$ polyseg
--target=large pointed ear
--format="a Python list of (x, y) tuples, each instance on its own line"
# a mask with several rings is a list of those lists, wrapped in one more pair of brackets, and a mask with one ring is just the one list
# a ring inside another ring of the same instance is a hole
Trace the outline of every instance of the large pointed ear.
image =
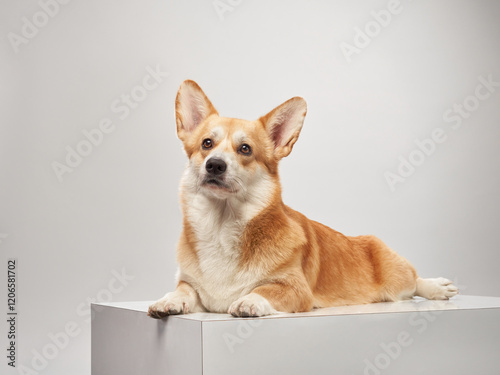
[(175, 103), (177, 130), (178, 137), (183, 141), (187, 138), (192, 131), (205, 119), (212, 114), (218, 115), (218, 113), (210, 101), (195, 81), (187, 80), (181, 84), (177, 94)]
[(275, 148), (274, 153), (276, 158), (280, 159), (289, 155), (293, 147), (299, 136), (307, 110), (307, 105), (304, 99), (300, 97), (294, 97), (274, 109), (266, 115), (259, 119), (264, 125), (270, 137), (274, 143)]

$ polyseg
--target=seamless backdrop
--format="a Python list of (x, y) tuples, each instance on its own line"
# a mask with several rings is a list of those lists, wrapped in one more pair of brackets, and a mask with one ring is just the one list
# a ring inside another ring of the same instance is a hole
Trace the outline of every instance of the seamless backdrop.
[[(154, 300), (175, 287), (175, 247), (181, 228), (181, 213), (178, 204), (178, 182), (187, 160), (175, 135), (174, 100), (179, 83), (188, 78), (198, 82), (223, 116), (255, 119), (294, 95), (303, 96), (309, 104), (303, 132), (291, 155), (281, 163), (284, 203), (348, 235), (375, 233), (414, 264), (421, 276), (453, 278), (464, 294), (500, 296), (498, 229), (500, 222), (500, 22), (500, 3), (493, 1), (277, 1), (203, 0), (89, 1), (24, 0), (0, 3), (1, 52), (0, 197), (1, 304), (7, 309), (6, 259), (17, 258), (17, 365), (25, 367), (10, 368), (4, 355), (0, 364), (2, 374), (90, 374), (90, 330), (88, 305), (92, 301)], [(0, 336), (7, 346), (6, 314)]]

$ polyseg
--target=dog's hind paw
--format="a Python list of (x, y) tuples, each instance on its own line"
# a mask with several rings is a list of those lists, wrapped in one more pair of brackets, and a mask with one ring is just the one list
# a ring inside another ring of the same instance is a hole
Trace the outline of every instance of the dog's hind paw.
[(417, 287), (415, 295), (423, 297), (432, 300), (447, 300), (452, 297), (458, 294), (458, 289), (453, 283), (453, 282), (445, 278), (440, 277), (438, 278), (431, 278), (423, 279), (421, 278), (417, 279)]

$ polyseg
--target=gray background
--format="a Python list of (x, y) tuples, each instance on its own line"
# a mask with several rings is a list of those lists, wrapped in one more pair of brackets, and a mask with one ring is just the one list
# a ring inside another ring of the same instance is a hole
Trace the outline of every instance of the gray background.
[[(340, 47), (343, 42), (353, 44), (357, 26), (363, 30), (374, 17), (369, 13), (387, 8), (388, 1), (357, 2), (341, 1), (220, 1), (231, 6), (220, 18), (212, 1), (72, 1), (62, 6), (17, 53), (9, 41), (9, 33), (21, 34), (24, 16), (30, 21), (43, 8), (33, 0), (0, 3), (1, 50), (0, 195), (0, 279), (5, 280), (7, 257), (18, 258), (18, 362), (32, 369), (32, 359), (52, 342), (49, 335), (61, 333), (70, 321), (79, 329), (38, 374), (90, 374), (90, 349), (89, 300), (154, 300), (175, 287), (175, 247), (181, 227), (181, 213), (178, 207), (178, 182), (186, 160), (176, 136), (173, 107), (177, 88), (184, 79), (196, 79), (223, 116), (255, 119), (294, 95), (303, 96), (308, 101), (308, 113), (299, 142), (280, 168), (286, 204), (348, 235), (375, 233), (414, 264), (422, 277), (446, 276), (456, 281), (464, 294), (500, 296), (497, 235), (500, 211), (499, 187), (500, 87), (454, 130), (443, 118), (445, 112), (475, 92), (479, 75), (500, 82), (500, 3), (493, 1), (401, 1), (399, 13), (349, 63)], [(400, 156), (406, 158), (416, 149), (415, 140), (429, 138), (435, 128), (442, 128), (448, 138), (403, 182), (390, 189), (383, 173), (397, 171)], [(86, 139), (81, 130), (95, 129), (103, 118), (111, 119), (115, 127), (60, 183), (51, 164), (64, 161), (68, 148)], [(140, 85), (148, 67), (170, 73), (124, 120), (111, 110), (111, 103)], [(115, 282), (115, 274), (124, 271), (133, 279)], [(6, 285), (0, 286), (2, 303), (6, 309)], [(7, 327), (4, 321), (1, 336), (5, 344)], [(7, 369), (5, 357), (0, 366)]]

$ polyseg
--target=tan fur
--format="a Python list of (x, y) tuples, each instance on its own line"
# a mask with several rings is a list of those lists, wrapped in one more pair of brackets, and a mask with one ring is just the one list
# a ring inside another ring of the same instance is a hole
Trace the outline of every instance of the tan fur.
[[(158, 318), (169, 314), (190, 311), (228, 311), (236, 316), (264, 315), (273, 311), (294, 312), (308, 311), (314, 308), (410, 299), (416, 293), (428, 297), (432, 292), (435, 298), (448, 298), (457, 292), (450, 282), (420, 281), (415, 270), (407, 260), (396, 253), (375, 236), (348, 237), (326, 226), (309, 219), (285, 205), (282, 201), (278, 169), (278, 161), (290, 153), (299, 135), (305, 113), (305, 102), (300, 98), (291, 99), (258, 120), (251, 121), (221, 117), (195, 82), (187, 81), (181, 86), (176, 101), (177, 130), (191, 163), (181, 186), (181, 205), (184, 213), (183, 230), (178, 246), (179, 282), (176, 298), (186, 296), (180, 305), (188, 308), (175, 308), (171, 292), (150, 307), (149, 315)], [(216, 188), (192, 186), (190, 176), (199, 172), (212, 152), (230, 156), (237, 164), (236, 169), (244, 172), (249, 184), (260, 182), (261, 174), (268, 181), (262, 189), (252, 195), (243, 187), (228, 191)], [(251, 157), (239, 154), (233, 138), (238, 131), (246, 136), (245, 142), (251, 145), (253, 152)], [(221, 212), (210, 219), (211, 212), (191, 210), (197, 199), (210, 205), (212, 201), (210, 189), (214, 191), (214, 207)], [(220, 133), (224, 138), (215, 141), (214, 149), (206, 150), (201, 147), (203, 140)], [(204, 235), (214, 224), (220, 228), (220, 236), (227, 236), (228, 241)], [(220, 261), (216, 269), (211, 269), (211, 261), (218, 262), (218, 256), (227, 256), (229, 261)], [(235, 290), (229, 288), (233, 285), (216, 284), (220, 280), (234, 280)], [(204, 246), (213, 246), (213, 253), (206, 255)], [(212, 294), (221, 292), (219, 300), (212, 299)], [(249, 215), (245, 204), (256, 211)], [(208, 220), (222, 220), (219, 224)], [(225, 241), (233, 244), (225, 247)], [(231, 238), (230, 230), (236, 234)]]

